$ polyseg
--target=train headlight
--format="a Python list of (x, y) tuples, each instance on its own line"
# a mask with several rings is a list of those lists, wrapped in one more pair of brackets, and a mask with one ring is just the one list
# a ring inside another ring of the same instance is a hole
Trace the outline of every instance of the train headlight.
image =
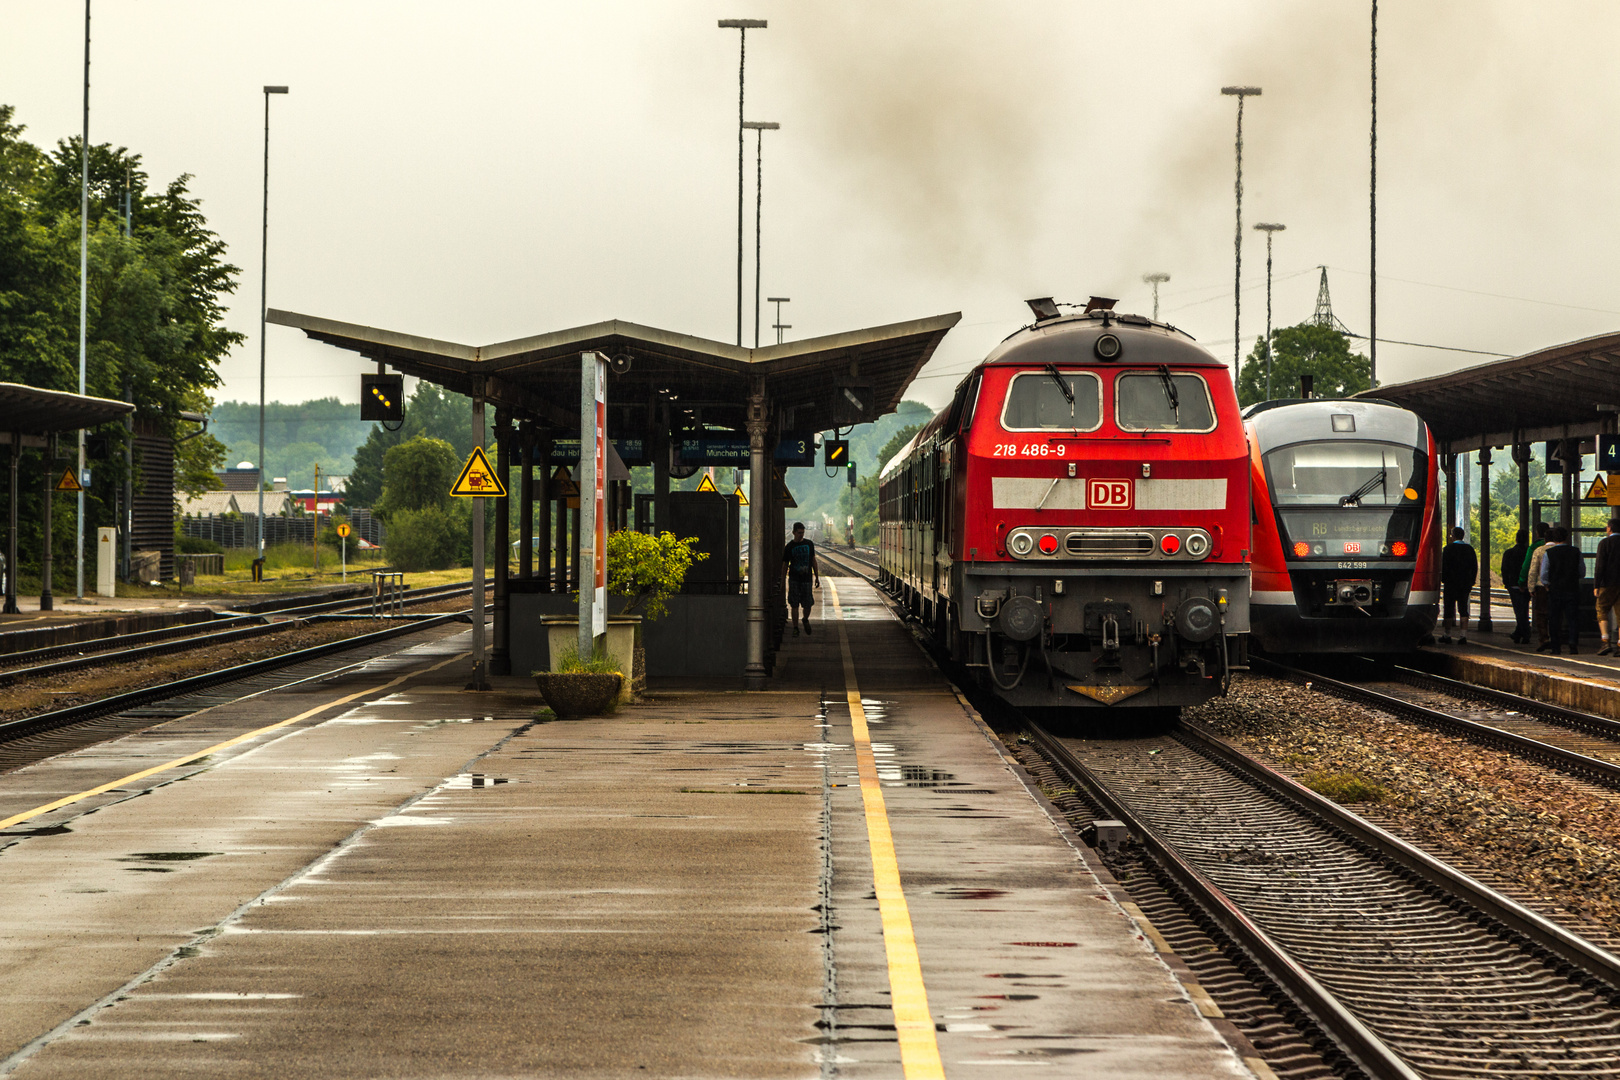
[(1038, 543), (1039, 550), (1044, 555), (1052, 555), (1057, 552), (1059, 544), (1057, 537), (1049, 533), (1041, 536)]
[(1391, 554), (1397, 557), (1403, 557), (1407, 555), (1409, 549), (1406, 542), (1397, 540), (1390, 545), (1390, 550)]
[(1293, 544), (1293, 554), (1297, 557), (1303, 558), (1309, 556), (1310, 552), (1310, 545), (1306, 542), (1300, 541)]
[(1187, 555), (1193, 558), (1203, 558), (1210, 550), (1211, 542), (1207, 534), (1196, 531), (1189, 534), (1185, 541), (1185, 550)]
[(1102, 334), (1096, 341), (1094, 347), (1095, 354), (1102, 360), (1112, 360), (1118, 357), (1123, 349), (1120, 339), (1112, 334)]
[(1181, 540), (1176, 534), (1168, 533), (1161, 537), (1160, 544), (1160, 548), (1163, 553), (1167, 555), (1174, 555), (1181, 549)]
[(1035, 542), (1028, 533), (1015, 533), (1009, 538), (1008, 547), (1016, 556), (1027, 556), (1032, 550)]

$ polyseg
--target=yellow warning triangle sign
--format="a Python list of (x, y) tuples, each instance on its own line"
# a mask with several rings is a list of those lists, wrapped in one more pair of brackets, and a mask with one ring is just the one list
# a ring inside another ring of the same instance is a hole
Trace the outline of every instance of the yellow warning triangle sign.
[(1604, 477), (1601, 473), (1596, 475), (1591, 485), (1584, 496), (1584, 500), (1602, 500), (1607, 501), (1608, 495), (1608, 488)]
[(485, 454), (482, 447), (475, 446), (458, 478), (452, 487), (450, 495), (460, 497), (505, 497), (507, 491)]
[(559, 465), (550, 479), (550, 497), (554, 499), (573, 498), (578, 496), (579, 490), (566, 467)]
[(79, 492), (85, 490), (75, 475), (73, 469), (69, 466), (55, 485), (55, 491), (72, 492)]
[(717, 493), (718, 490), (711, 476), (706, 473), (695, 490), (701, 492)]
[(749, 506), (749, 501), (739, 483), (735, 488), (734, 495), (739, 501), (739, 506)]

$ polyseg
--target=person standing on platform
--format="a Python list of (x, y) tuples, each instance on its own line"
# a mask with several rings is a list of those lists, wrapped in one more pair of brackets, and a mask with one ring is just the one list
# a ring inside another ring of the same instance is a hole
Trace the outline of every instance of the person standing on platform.
[(1467, 644), (1466, 630), (1469, 617), (1470, 594), (1477, 580), (1479, 568), (1476, 551), (1464, 540), (1465, 532), (1460, 526), (1452, 529), (1451, 542), (1443, 550), (1441, 564), (1441, 580), (1444, 602), (1443, 635), (1438, 639), (1441, 644), (1449, 644), (1452, 640), (1449, 632), (1460, 609), (1460, 643)]
[(1620, 645), (1620, 624), (1617, 620), (1616, 606), (1620, 604), (1620, 517), (1609, 519), (1605, 537), (1597, 544), (1593, 575), (1598, 627), (1602, 646), (1597, 655), (1616, 655)]
[(1547, 589), (1551, 655), (1560, 655), (1567, 635), (1570, 656), (1577, 653), (1577, 617), (1581, 581), (1584, 576), (1584, 560), (1581, 552), (1569, 543), (1570, 531), (1560, 524), (1549, 529), (1550, 542), (1544, 554), (1543, 576)]
[[(782, 560), (785, 589), (794, 636), (799, 636), (801, 623), (805, 634), (811, 634), (809, 618), (814, 601), (812, 586), (819, 587), (820, 583), (814, 543), (805, 537), (805, 525), (797, 521), (793, 527), (793, 539), (785, 547)], [(798, 612), (802, 606), (802, 618)]]
[(1526, 558), (1521, 579), (1531, 600), (1532, 626), (1537, 639), (1538, 651), (1545, 651), (1549, 648), (1550, 637), (1548, 625), (1547, 598), (1546, 589), (1541, 577), (1541, 566), (1547, 544), (1548, 527), (1546, 523), (1538, 521), (1535, 526), (1536, 540)]
[(1526, 531), (1521, 529), (1516, 532), (1515, 543), (1503, 552), (1500, 565), (1500, 578), (1509, 596), (1515, 618), (1515, 628), (1509, 639), (1517, 644), (1528, 644), (1530, 634), (1529, 617), (1529, 595), (1522, 582), (1522, 572), (1527, 552)]

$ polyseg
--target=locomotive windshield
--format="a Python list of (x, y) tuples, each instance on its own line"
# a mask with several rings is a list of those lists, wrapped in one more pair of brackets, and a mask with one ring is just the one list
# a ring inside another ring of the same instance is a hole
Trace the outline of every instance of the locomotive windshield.
[(1089, 372), (1060, 371), (1049, 366), (1046, 370), (1021, 372), (1014, 377), (1008, 389), (1002, 420), (1003, 428), (1010, 431), (1027, 430), (1059, 430), (1092, 431), (1100, 426), (1101, 402), (1101, 385), (1097, 377)]
[(1116, 419), (1120, 429), (1131, 431), (1162, 431), (1207, 432), (1215, 430), (1214, 412), (1207, 386), (1201, 377), (1193, 374), (1171, 373), (1167, 370), (1151, 372), (1131, 372), (1119, 374), (1116, 384)]

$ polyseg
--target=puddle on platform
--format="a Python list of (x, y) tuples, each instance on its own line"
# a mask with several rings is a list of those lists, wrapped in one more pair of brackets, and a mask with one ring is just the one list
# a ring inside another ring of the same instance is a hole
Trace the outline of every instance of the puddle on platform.
[(514, 781), (508, 778), (479, 773), (464, 773), (450, 778), (440, 785), (440, 789), (447, 790), (451, 789), (460, 790), (483, 789), (503, 785), (518, 783), (528, 783), (528, 781)]
[[(157, 852), (135, 853), (117, 861), (153, 864), (176, 863), (184, 863), (222, 854), (218, 852)], [(139, 865), (125, 868), (129, 870), (149, 872), (172, 872), (172, 868), (160, 865)]]
[(1038, 1000), (1040, 995), (1026, 994), (997, 994), (993, 995), (979, 995), (980, 999), (993, 1000), (1022, 1001)]
[(0, 840), (15, 838), (58, 835), (66, 834), (72, 831), (68, 825), (54, 825), (28, 829), (10, 830), (0, 833)]
[(960, 900), (987, 900), (994, 899), (1007, 895), (1007, 891), (993, 888), (954, 887), (941, 890), (935, 890), (935, 894), (951, 899)]
[(1047, 941), (1038, 942), (1032, 941), (1022, 941), (1020, 942), (1010, 942), (1009, 945), (1015, 946), (1039, 948), (1055, 948), (1078, 947), (1077, 942)]

